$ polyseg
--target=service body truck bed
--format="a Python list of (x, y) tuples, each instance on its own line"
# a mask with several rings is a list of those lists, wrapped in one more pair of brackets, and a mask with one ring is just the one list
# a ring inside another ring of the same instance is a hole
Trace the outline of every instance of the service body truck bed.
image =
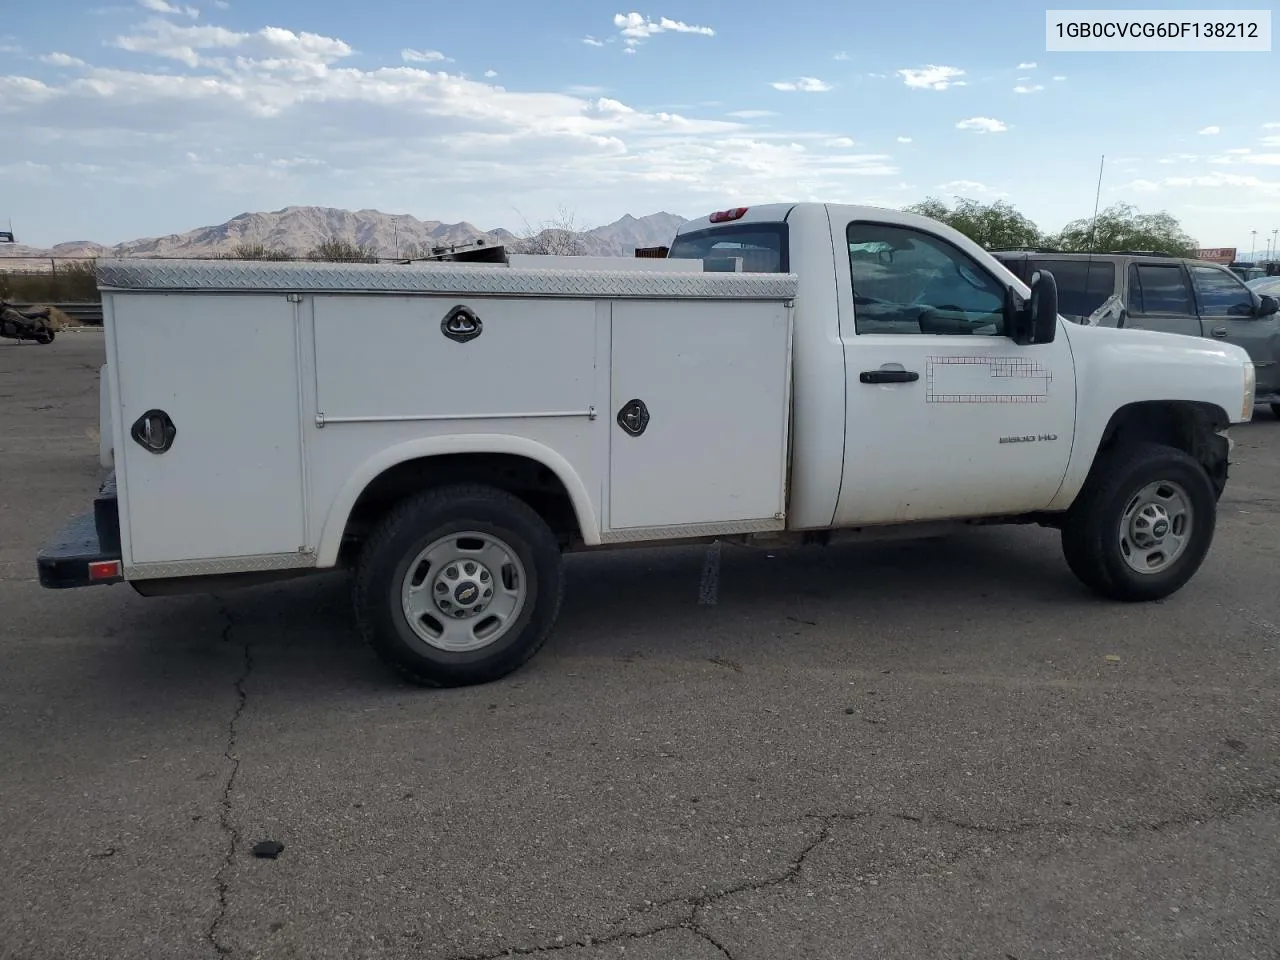
[(682, 226), (667, 260), (632, 260), (625, 269), (571, 266), (575, 258), (546, 258), (551, 267), (442, 263), (404, 265), (122, 260), (99, 263), (108, 354), (103, 373), (104, 461), (115, 473), (88, 516), (71, 522), (37, 560), (48, 587), (127, 581), (144, 594), (204, 590), (352, 564), (357, 612), (366, 637), (387, 661), (418, 683), (449, 684), (489, 680), (518, 668), (543, 643), (559, 610), (563, 551), (729, 538), (827, 540), (835, 533), (933, 532), (932, 522), (1034, 522), (1060, 527), (1070, 569), (1102, 596), (1145, 600), (1175, 591), (1195, 572), (1210, 544), (1216, 500), (1227, 478), (1227, 424), (1249, 418), (1252, 368), (1243, 352), (1223, 344), (1191, 349), (1174, 337), (1079, 327), (1059, 321), (1051, 276), (1029, 288), (978, 247), (940, 223), (893, 211), (813, 203), (729, 211)]

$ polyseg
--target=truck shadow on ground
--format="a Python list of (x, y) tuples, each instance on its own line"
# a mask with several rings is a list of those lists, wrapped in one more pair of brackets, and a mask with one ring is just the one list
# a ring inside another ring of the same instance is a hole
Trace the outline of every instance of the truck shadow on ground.
[[(1075, 610), (1094, 601), (1061, 562), (1056, 536), (1043, 530), (977, 530), (939, 539), (767, 550), (732, 546), (708, 547), (632, 550), (569, 557), (566, 566), (566, 591), (560, 619), (546, 647), (521, 674), (565, 656), (625, 660), (634, 657), (680, 660), (701, 654), (703, 647), (731, 645), (751, 661), (797, 657), (820, 660), (824, 650), (817, 640), (807, 651), (804, 627), (823, 626), (828, 642), (834, 629), (852, 645), (877, 642), (881, 625), (893, 625), (899, 657), (909, 652), (915, 628), (924, 634), (990, 618), (994, 604), (1032, 625), (1046, 617), (1071, 617)], [(105, 656), (121, 659), (109, 670), (151, 672), (150, 656), (163, 657), (167, 684), (197, 687), (206, 681), (211, 658), (234, 660), (247, 646), (258, 668), (269, 663), (273, 683), (322, 694), (326, 688), (403, 689), (360, 640), (350, 604), (350, 576), (340, 571), (285, 583), (228, 592), (215, 597), (130, 598)], [(783, 631), (790, 637), (784, 652), (769, 642)]]

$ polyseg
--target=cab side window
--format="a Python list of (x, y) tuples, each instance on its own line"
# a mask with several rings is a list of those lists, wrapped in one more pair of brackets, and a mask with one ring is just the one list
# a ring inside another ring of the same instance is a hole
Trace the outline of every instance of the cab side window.
[(1002, 336), (1006, 334), (1005, 310), (1006, 288), (967, 254), (939, 238), (908, 227), (856, 222), (847, 226), (847, 240), (857, 334), (960, 334)]
[(1254, 307), (1253, 299), (1247, 287), (1228, 271), (1215, 269), (1207, 266), (1189, 265), (1199, 299), (1201, 313), (1207, 316), (1225, 316), (1248, 317), (1253, 315)]

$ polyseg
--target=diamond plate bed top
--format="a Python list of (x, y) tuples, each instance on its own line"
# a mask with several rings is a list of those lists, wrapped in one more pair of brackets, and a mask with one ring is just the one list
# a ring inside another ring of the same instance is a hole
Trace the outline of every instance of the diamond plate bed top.
[(103, 259), (97, 265), (98, 286), (102, 291), (184, 291), (219, 292), (480, 294), (566, 298), (676, 298), (786, 300), (796, 296), (798, 278), (793, 274), (706, 273), (509, 268), (501, 265), (421, 264), (353, 264), (275, 261)]

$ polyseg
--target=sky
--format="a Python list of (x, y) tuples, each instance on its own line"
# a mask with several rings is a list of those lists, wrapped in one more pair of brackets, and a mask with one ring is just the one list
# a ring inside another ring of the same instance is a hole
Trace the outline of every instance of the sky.
[[(1047, 231), (1092, 214), (1103, 155), (1102, 206), (1127, 201), (1143, 212), (1169, 211), (1204, 246), (1264, 247), (1280, 220), (1280, 107), (1276, 53), (1046, 52), (1045, 7), (1020, 0), (897, 0), (891, 3), (670, 0), (639, 6), (581, 0), (464, 3), (326, 0), (0, 0), (0, 171), (0, 225), (11, 219), (19, 242), (40, 246), (76, 239), (112, 243), (221, 223), (241, 213), (313, 204), (520, 230), (568, 211), (581, 228), (660, 211), (695, 217), (730, 206), (777, 201), (857, 202), (898, 208), (927, 197), (1007, 200)], [(1241, 4), (1164, 2), (1124, 8), (1238, 8)]]

